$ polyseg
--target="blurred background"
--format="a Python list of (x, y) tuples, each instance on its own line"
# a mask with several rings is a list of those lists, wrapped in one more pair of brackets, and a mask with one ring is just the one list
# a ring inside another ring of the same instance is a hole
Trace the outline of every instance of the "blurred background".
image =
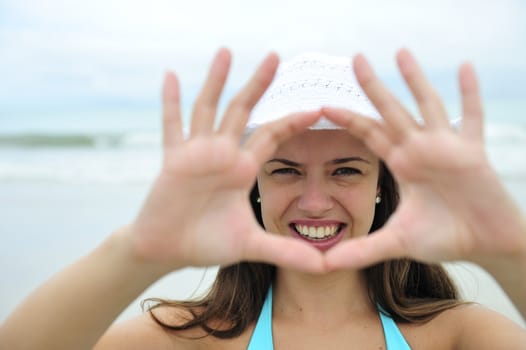
[[(62, 267), (89, 251), (115, 229), (133, 220), (159, 167), (160, 119), (160, 88), (165, 70), (174, 70), (181, 80), (184, 109), (186, 118), (216, 50), (224, 45), (233, 51), (233, 67), (222, 101), (223, 106), (244, 83), (266, 53), (274, 50), (285, 60), (308, 50), (349, 57), (361, 51), (370, 59), (380, 76), (412, 111), (414, 104), (397, 71), (393, 58), (398, 48), (407, 47), (415, 54), (444, 101), (452, 118), (460, 116), (457, 68), (466, 59), (474, 64), (480, 77), (486, 110), (486, 135), (490, 159), (513, 195), (526, 210), (526, 28), (526, 4), (519, 0), (485, 1), (338, 0), (306, 1), (268, 0), (264, 2), (227, 0), (161, 1), (98, 0), (84, 1), (2, 0), (0, 9), (0, 322), (33, 289)], [(456, 263), (449, 265), (460, 284), (466, 298), (483, 303), (519, 321), (520, 317), (503, 293), (488, 275), (473, 265)], [(147, 296), (186, 298), (207, 289), (217, 269), (188, 269), (168, 276), (153, 286), (126, 310), (120, 318), (126, 318), (141, 312), (139, 302)]]

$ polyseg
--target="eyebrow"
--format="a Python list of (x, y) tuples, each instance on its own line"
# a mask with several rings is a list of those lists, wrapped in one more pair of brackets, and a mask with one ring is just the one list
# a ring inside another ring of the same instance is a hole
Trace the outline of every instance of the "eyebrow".
[(350, 157), (334, 159), (335, 160), (330, 161), (330, 163), (335, 164), (340, 164), (355, 161), (366, 162), (364, 163), (370, 164), (370, 161), (360, 157), (354, 156), (355, 157)]
[(274, 162), (281, 163), (288, 166), (297, 167), (301, 166), (301, 164), (293, 161), (281, 158), (275, 158), (268, 161), (267, 164), (274, 163)]
[[(334, 159), (326, 163), (337, 164), (341, 164), (349, 162), (357, 161), (364, 162), (368, 164), (371, 162), (363, 158), (355, 156), (352, 157), (339, 158), (335, 159)], [(294, 167), (298, 167), (302, 166), (302, 164), (287, 159), (281, 158), (275, 158), (268, 161), (267, 164), (275, 162), (281, 163), (285, 165)]]

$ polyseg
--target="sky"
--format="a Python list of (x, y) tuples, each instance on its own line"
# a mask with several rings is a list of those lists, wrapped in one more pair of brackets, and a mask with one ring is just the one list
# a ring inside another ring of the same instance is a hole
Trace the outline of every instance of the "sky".
[(297, 0), (267, 0), (263, 1), (233, 0), (151, 0), (147, 1), (113, 0), (69, 1), (47, 0), (1, 0), (0, 5), (0, 113), (6, 114), (15, 111), (122, 108), (147, 108), (158, 105), (163, 73), (168, 69), (176, 72), (181, 80), (184, 102), (188, 106), (196, 95), (207, 71), (209, 62), (218, 48), (224, 46), (232, 50), (234, 59), (226, 95), (230, 96), (247, 80), (259, 61), (270, 51), (276, 51), (283, 60), (308, 50), (350, 57), (360, 51), (365, 54), (388, 85), (404, 96), (404, 90), (394, 62), (394, 56), (398, 48), (406, 47), (415, 53), (435, 87), (447, 100), (459, 94), (456, 81), (457, 67), (465, 60), (471, 61), (479, 73), (485, 96), (490, 99), (506, 98), (525, 99), (526, 71), (526, 3), (520, 0), (436, 0), (428, 1), (406, 0), (327, 0), (319, 1)]

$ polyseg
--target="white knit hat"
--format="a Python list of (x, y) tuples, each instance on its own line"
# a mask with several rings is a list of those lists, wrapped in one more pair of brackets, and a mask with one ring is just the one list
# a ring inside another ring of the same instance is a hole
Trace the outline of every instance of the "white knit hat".
[[(378, 119), (382, 118), (366, 96), (357, 82), (351, 66), (351, 59), (347, 57), (330, 56), (317, 53), (306, 53), (280, 64), (274, 80), (254, 109), (246, 126), (245, 135), (250, 134), (262, 124), (278, 119), (292, 113), (302, 111), (314, 111), (327, 106), (343, 108)], [(322, 117), (311, 129), (337, 129), (342, 128)]]

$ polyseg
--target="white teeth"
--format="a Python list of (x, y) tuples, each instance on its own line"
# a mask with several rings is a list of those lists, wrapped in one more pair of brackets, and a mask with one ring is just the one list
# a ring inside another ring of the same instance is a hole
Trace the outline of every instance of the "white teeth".
[(335, 235), (338, 229), (338, 225), (318, 226), (319, 227), (303, 225), (295, 224), (294, 226), (297, 232), (299, 232), (302, 236), (307, 237), (313, 239), (323, 239), (331, 237)]

